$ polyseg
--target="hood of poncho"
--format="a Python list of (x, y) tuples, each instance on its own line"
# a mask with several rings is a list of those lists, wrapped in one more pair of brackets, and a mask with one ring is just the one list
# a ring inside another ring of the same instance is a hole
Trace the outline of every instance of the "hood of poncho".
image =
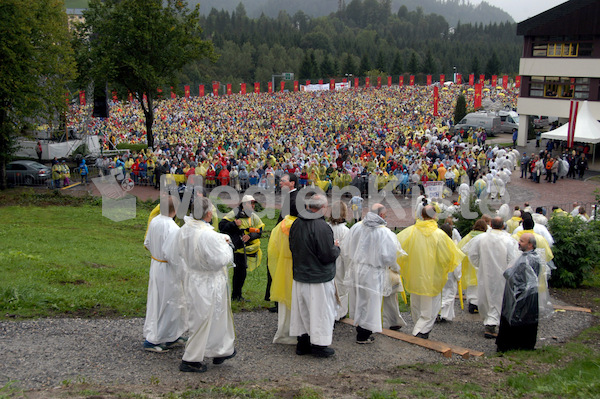
[(438, 225), (436, 220), (417, 220), (415, 224), (415, 228), (419, 230), (423, 235), (428, 236), (432, 235), (438, 228)]
[(373, 227), (386, 226), (387, 222), (382, 218), (378, 215), (372, 212), (368, 212), (363, 220), (363, 224), (368, 227), (375, 228)]

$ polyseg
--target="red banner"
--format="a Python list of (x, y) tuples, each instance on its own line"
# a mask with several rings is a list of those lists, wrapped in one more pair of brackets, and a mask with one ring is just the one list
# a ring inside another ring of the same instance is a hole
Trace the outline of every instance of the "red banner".
[(342, 82), (345, 83), (347, 83), (347, 78), (342, 78)]
[(285, 81), (281, 81), (280, 84), (280, 92), (282, 92), (283, 94), (285, 87)]
[(199, 85), (199, 96), (202, 97), (205, 95), (205, 89), (204, 85)]
[(515, 86), (516, 88), (520, 88), (521, 84), (521, 76), (516, 76), (515, 79)]
[(129, 102), (133, 102), (133, 96), (131, 92), (128, 92), (128, 96)]
[(491, 82), (492, 87), (496, 87), (497, 85), (497, 75), (492, 75)]
[(260, 82), (255, 82), (254, 85), (254, 93), (258, 94), (259, 92), (260, 94)]
[(298, 92), (299, 90), (299, 83), (298, 81), (294, 81), (294, 92)]
[(381, 88), (381, 83), (382, 79), (381, 76), (378, 76), (377, 79), (377, 87), (378, 89)]
[(462, 75), (457, 73), (456, 76), (456, 82), (454, 83), (458, 84), (462, 84)]
[(574, 143), (575, 130), (577, 121), (579, 102), (571, 100), (570, 103), (570, 107), (568, 127), (567, 142), (567, 148), (572, 148)]
[(404, 84), (404, 76), (399, 76), (399, 87), (402, 87)]
[(502, 79), (502, 83), (503, 89), (505, 89), (506, 90), (508, 86), (508, 77), (507, 75), (503, 75)]
[(440, 86), (443, 86), (445, 82), (445, 76), (446, 75), (442, 74), (440, 76)]
[(184, 94), (185, 98), (189, 98), (190, 96), (190, 87), (189, 85), (185, 85), (184, 88)]
[(246, 84), (247, 83), (241, 83), (240, 88), (240, 92), (241, 94), (245, 94), (247, 93)]
[(86, 91), (82, 90), (79, 93), (79, 97), (80, 105), (84, 106), (86, 105), (86, 101), (85, 92)]
[(415, 78), (414, 75), (410, 75), (409, 80), (409, 85), (412, 86), (413, 86), (415, 82)]
[(474, 102), (474, 108), (477, 109), (481, 107), (482, 105), (482, 86), (484, 86), (480, 83), (475, 85)]
[(472, 86), (474, 85), (474, 74), (470, 74), (469, 77), (469, 85)]
[(432, 84), (432, 75), (427, 75), (427, 83), (426, 83), (428, 86)]
[(322, 85), (323, 84), (323, 80), (321, 79), (319, 79), (318, 82), (319, 85)]
[(392, 83), (392, 78), (393, 77), (389, 76), (387, 78), (387, 86), (390, 87), (391, 87)]
[(330, 90), (333, 90), (331, 91), (335, 90), (335, 79), (330, 79), (330, 84), (329, 82)]
[(434, 86), (434, 108), (433, 115), (435, 116), (439, 116), (438, 111), (439, 93), (439, 88), (436, 86)]
[(112, 91), (112, 96), (113, 102), (117, 102), (118, 100), (117, 93), (116, 91)]
[(307, 86), (310, 85), (310, 80), (306, 80), (306, 84)]
[(354, 81), (354, 87), (357, 88), (359, 87), (359, 78), (355, 78)]
[(212, 87), (213, 96), (218, 97), (219, 83), (214, 83), (213, 82)]
[(370, 77), (366, 77), (365, 80), (365, 87), (368, 88), (370, 87)]
[(268, 82), (268, 93), (272, 93), (273, 91), (273, 89), (272, 82)]
[(227, 95), (231, 95), (232, 93), (232, 86), (229, 82), (226, 86), (226, 89)]
[(170, 87), (171, 93), (171, 98), (174, 99), (176, 98), (176, 94), (173, 90), (173, 87)]
[(479, 82), (480, 84), (484, 84), (485, 82), (485, 75), (481, 74), (479, 77)]

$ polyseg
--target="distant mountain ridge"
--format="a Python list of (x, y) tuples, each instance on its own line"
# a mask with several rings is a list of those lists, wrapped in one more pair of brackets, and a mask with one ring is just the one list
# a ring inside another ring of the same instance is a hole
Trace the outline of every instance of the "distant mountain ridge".
[[(392, 12), (396, 13), (401, 6), (405, 6), (410, 11), (416, 10), (420, 6), (425, 14), (435, 13), (444, 17), (450, 26), (456, 26), (458, 22), (477, 24), (482, 23), (486, 25), (491, 23), (514, 22), (513, 18), (505, 11), (484, 1), (477, 5), (472, 4), (469, 0), (372, 0), (376, 1), (387, 1), (391, 3)], [(347, 5), (353, 0), (242, 0), (248, 16), (252, 18), (257, 18), (263, 13), (269, 17), (276, 18), (280, 11), (284, 10), (291, 16), (299, 10), (312, 17), (318, 17), (327, 15), (338, 10), (340, 3)], [(203, 14), (208, 14), (212, 8), (220, 10), (234, 11), (240, 2), (240, 0), (189, 0), (190, 5), (200, 4), (200, 9)]]

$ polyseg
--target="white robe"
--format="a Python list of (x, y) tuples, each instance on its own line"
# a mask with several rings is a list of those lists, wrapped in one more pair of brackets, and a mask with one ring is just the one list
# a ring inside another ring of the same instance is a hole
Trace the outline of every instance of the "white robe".
[(169, 261), (178, 264), (183, 264), (187, 272), (187, 277), (184, 285), (189, 315), (188, 321), (191, 335), (186, 345), (183, 360), (190, 362), (202, 362), (205, 357), (222, 357), (231, 355), (234, 351), (234, 342), (235, 336), (228, 284), (227, 267), (233, 264), (233, 251), (227, 242), (231, 239), (226, 235), (215, 232), (212, 226), (205, 222), (186, 217), (185, 224), (179, 231), (175, 237), (168, 253)]
[(503, 274), (512, 262), (519, 254), (517, 241), (512, 238), (508, 233), (502, 230), (491, 230), (473, 238), (463, 249), (463, 252), (467, 253), (470, 261), (477, 270), (478, 292), (478, 303), (479, 311), (483, 318), (484, 325), (491, 325), (495, 326), (499, 325), (505, 281)]
[[(373, 212), (368, 212), (363, 221), (352, 226), (341, 246), (341, 256), (346, 272), (344, 284), (351, 288), (355, 296), (353, 314), (355, 325), (374, 332), (381, 332), (383, 324), (382, 315), (382, 305), (383, 297), (392, 297), (388, 300), (397, 301), (397, 292), (403, 291), (402, 284), (393, 288), (389, 276), (389, 270), (399, 272), (397, 257), (406, 255), (394, 233), (386, 227), (385, 221)], [(402, 326), (406, 324), (399, 314), (394, 314), (393, 302), (386, 307), (386, 322)]]
[[(336, 258), (336, 274), (334, 279), (337, 292), (340, 302), (337, 308), (336, 320), (339, 320), (347, 316), (349, 304), (349, 289), (344, 285), (345, 269), (341, 257)], [(341, 244), (349, 229), (344, 223), (340, 224), (330, 224), (334, 235), (334, 241), (337, 240)]]
[(168, 263), (164, 252), (165, 243), (172, 234), (176, 234), (179, 228), (172, 218), (162, 215), (158, 215), (151, 222), (143, 245), (149, 250), (152, 258), (149, 275), (146, 316), (143, 330), (144, 338), (149, 342), (155, 344), (162, 344), (175, 341), (186, 331), (186, 311), (183, 288), (183, 270), (175, 265)]

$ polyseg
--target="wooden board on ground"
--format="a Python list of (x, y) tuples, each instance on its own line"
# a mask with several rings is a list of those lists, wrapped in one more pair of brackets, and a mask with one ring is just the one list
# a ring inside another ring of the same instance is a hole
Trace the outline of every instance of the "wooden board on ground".
[[(385, 335), (407, 342), (411, 343), (436, 351), (440, 353), (445, 357), (451, 357), (452, 353), (451, 348), (447, 345), (443, 343), (426, 339), (419, 338), (414, 336), (386, 329), (385, 330)], [(354, 325), (354, 321), (352, 319), (346, 318), (342, 320), (345, 324)]]
[(572, 306), (564, 305), (566, 306), (559, 305), (555, 305), (553, 306), (555, 310), (561, 310), (576, 311), (588, 313), (591, 313), (591, 309), (587, 308)]

